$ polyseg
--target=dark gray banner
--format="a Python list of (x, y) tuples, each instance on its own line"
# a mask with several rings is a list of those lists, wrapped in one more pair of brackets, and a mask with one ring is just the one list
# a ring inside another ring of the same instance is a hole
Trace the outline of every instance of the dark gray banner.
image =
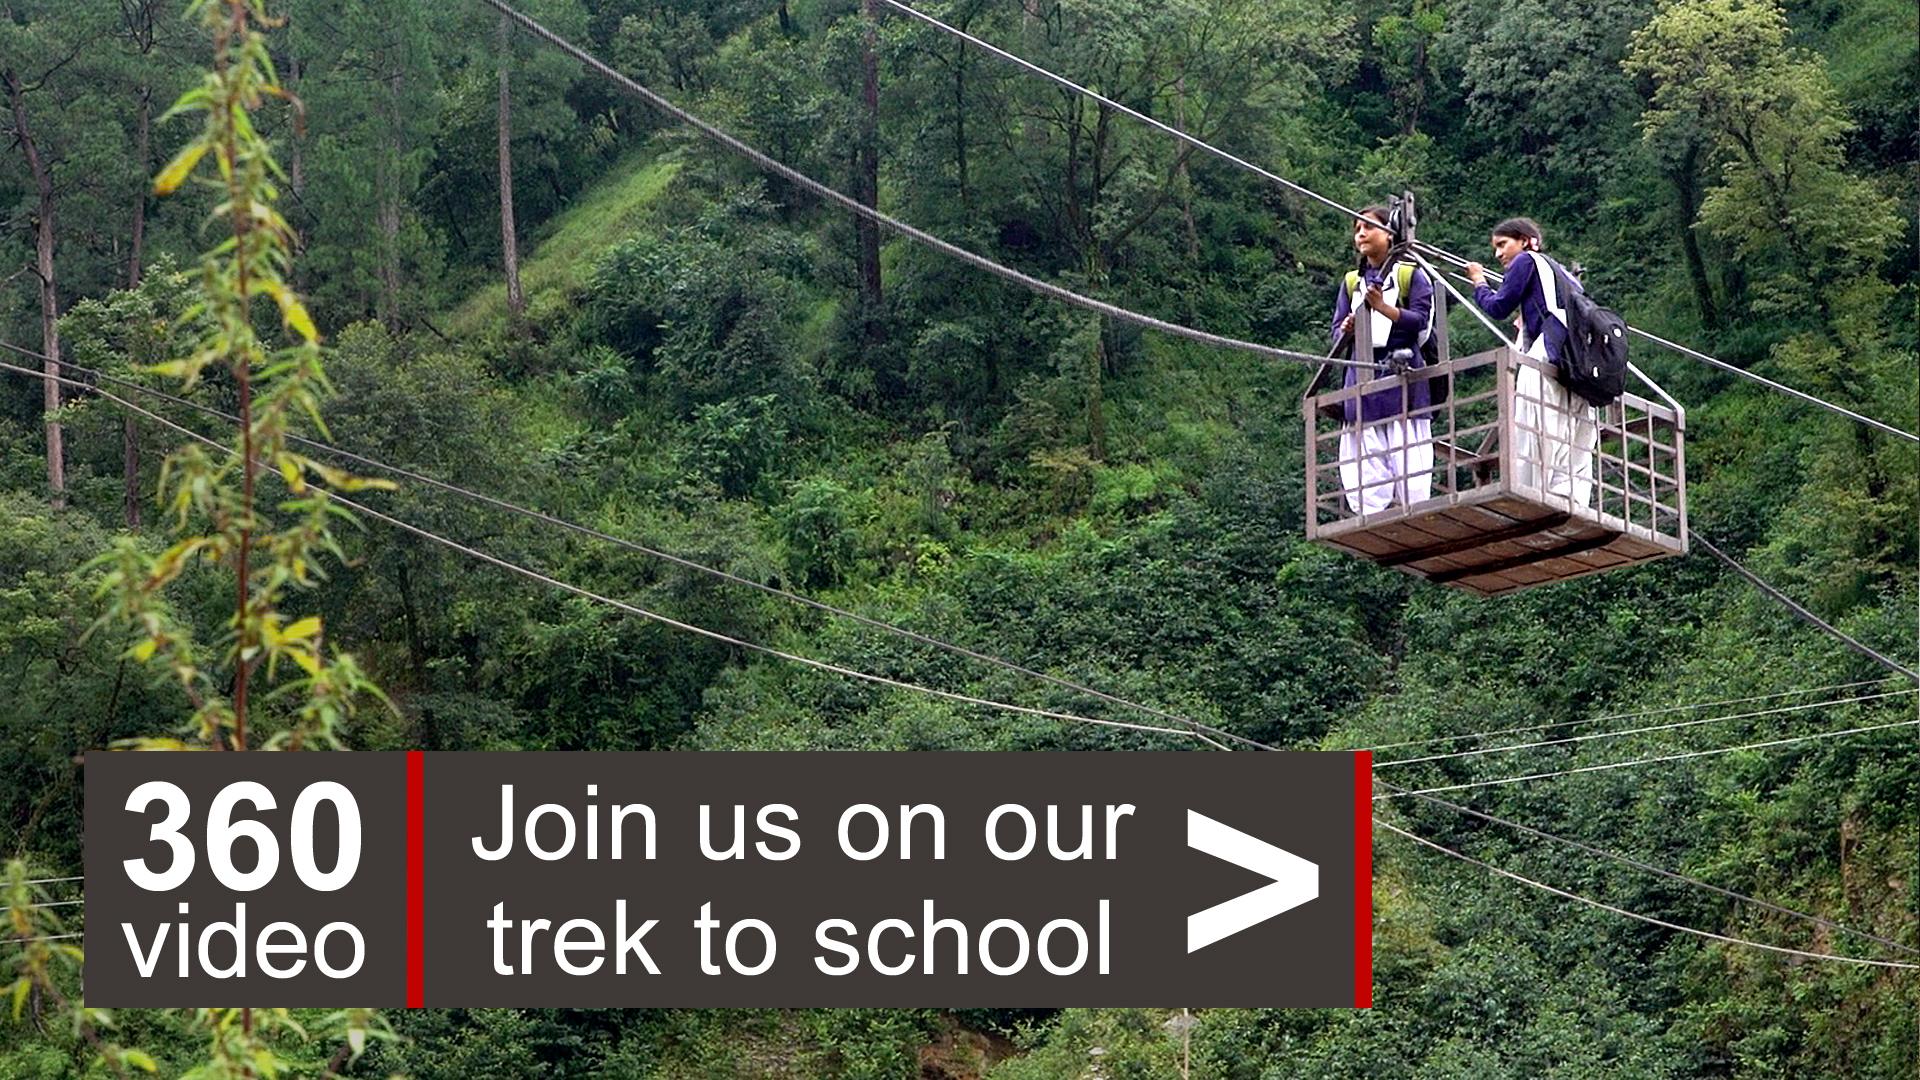
[[(111, 1007), (325, 1006), (402, 1004), (406, 985), (406, 755), (309, 753), (93, 753), (84, 764), (85, 988), (88, 1005)], [(335, 887), (315, 889), (302, 876), (331, 887), (347, 868), (340, 866), (342, 817), (350, 817), (361, 840), (350, 878)], [(308, 790), (301, 850), (297, 858), (292, 841), (294, 809)], [(329, 783), (348, 791), (354, 804), (344, 813)], [(263, 874), (262, 833), (272, 849), (271, 876)]]
[[(1289, 753), (439, 753), (433, 754), (94, 754), (87, 759), (88, 1003), (106, 1006), (162, 1005), (703, 1006), (1341, 1006), (1367, 1003), (1370, 928), (1368, 779), (1364, 755)], [(340, 791), (351, 792), (360, 828), (357, 870), (342, 870)], [(278, 872), (262, 871), (250, 829), (272, 835)], [(174, 824), (155, 781), (182, 792), (187, 817)], [(191, 874), (167, 881), (183, 842), (197, 853)], [(307, 968), (288, 977), (296, 939), (309, 943)], [(244, 902), (245, 927), (206, 934), (211, 921), (231, 925)], [(234, 970), (236, 937), (256, 962)], [(347, 971), (354, 940), (365, 943), (359, 968)], [(271, 793), (271, 809), (244, 796)]]

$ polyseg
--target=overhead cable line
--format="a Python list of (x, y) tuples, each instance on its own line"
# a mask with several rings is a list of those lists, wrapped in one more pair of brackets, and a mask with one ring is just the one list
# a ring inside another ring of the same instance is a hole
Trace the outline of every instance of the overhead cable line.
[(1371, 363), (1343, 360), (1233, 338), (1166, 321), (1087, 296), (1031, 276), (935, 236), (870, 207), (782, 163), (655, 93), (500, 0), (481, 0), (535, 35), (649, 104), (766, 170), (847, 210), (944, 255), (1048, 297), (1120, 321), (1214, 347), (1236, 350), (1272, 359), (1316, 365), (1329, 363), (1356, 368), (1373, 368)]
[[(1920, 956), (1920, 949), (1816, 915), (1770, 902), (1607, 849), (1553, 833), (1428, 794), (1414, 796), (1426, 803), (1559, 844), (1660, 877), (1710, 892), (1778, 914), (1795, 918), (1864, 939), (1907, 954)], [(1406, 792), (1387, 781), (1376, 778), (1377, 783), (1396, 792)]]
[(34, 943), (64, 940), (83, 937), (84, 932), (71, 932), (54, 935), (29, 937), (11, 937), (0, 939), (0, 943), (12, 943), (17, 944)]
[(1374, 795), (1375, 800), (1414, 795), (1439, 793), (1518, 783), (1658, 763), (1670, 762), (1773, 747), (1919, 725), (1920, 720), (1902, 721), (1774, 739), (1760, 742), (1558, 770), (1431, 787), (1385, 795)]
[(1375, 769), (1573, 744), (1595, 740), (1620, 738), (1660, 731), (1676, 730), (1708, 724), (1817, 709), (1920, 693), (1920, 689), (1903, 689), (1840, 699), (1805, 703), (1761, 710), (1636, 727), (1622, 730), (1608, 731), (1561, 737), (1511, 745), (1488, 747), (1375, 762)]
[[(942, 21), (899, 0), (881, 0), (890, 7), (1007, 62), (1135, 120), (1221, 160), (1248, 171), (1355, 220), (1368, 220), (1359, 212), (1232, 153), (1219, 148)], [(1636, 327), (1628, 327), (1637, 336), (1714, 367), (1906, 440), (1920, 442), (1920, 436), (1787, 386)], [(1463, 267), (1467, 260), (1433, 244), (1416, 241), (1417, 248)]]
[[(544, 584), (674, 628), (726, 644), (861, 681), (981, 707), (1071, 722), (1194, 738), (1224, 750), (1224, 746), (1197, 730), (1135, 723), (1040, 709), (923, 686), (807, 657), (697, 626), (614, 598), (608, 597), (461, 543), (329, 491), (329, 499), (362, 514), (449, 549)], [(231, 455), (237, 451), (167, 418), (79, 380), (52, 375), (1, 361), (0, 368), (36, 378), (49, 379), (87, 390), (196, 441)]]
[(1583, 725), (1611, 720), (1639, 718), (1670, 713), (1777, 699), (1785, 697), (1850, 689), (1883, 683), (1896, 676), (1889, 675), (1874, 679), (1803, 689), (1634, 711), (1606, 714), (1585, 718), (1434, 737), (1383, 744), (1362, 748), (1374, 753), (1386, 750), (1542, 731), (1560, 727)]
[(1454, 858), (1540, 890), (1612, 913), (1666, 929), (1730, 944), (1809, 959), (1842, 962), (1863, 966), (1907, 970), (1920, 970), (1920, 964), (1863, 958), (1789, 948), (1712, 932), (1660, 919), (1577, 894), (1524, 876), (1444, 846), (1375, 817), (1374, 825)]
[[(453, 484), (419, 472), (297, 436), (290, 436), (290, 441), (473, 500), (665, 560), (676, 565), (777, 596), (1056, 685), (1257, 748), (1274, 749), (1255, 740), (1151, 706), (1145, 705), (970, 649), (700, 563)], [(1382, 767), (1629, 735), (1816, 707), (1811, 705), (1718, 717), (1504, 747), (1381, 762), (1375, 767)], [(67, 367), (236, 424), (237, 417), (206, 405), (91, 368), (66, 363)], [(1544, 729), (1587, 721), (1568, 721), (1480, 734), (1492, 735)], [(1, 340), (0, 347), (37, 359), (45, 356)], [(1839, 704), (1890, 695), (1882, 694), (1817, 704)], [(1473, 737), (1466, 735), (1445, 737), (1452, 740)], [(1756, 699), (1734, 699), (1731, 703)]]
[(1444, 288), (1460, 306), (1471, 312), (1494, 336), (1502, 344), (1517, 354), (1524, 353), (1524, 349), (1470, 298), (1465, 295), (1415, 250), (1409, 248), (1408, 252), (1420, 268), (1427, 273), (1430, 279)]
[[(1630, 333), (1722, 371), (1750, 381), (1803, 402), (1908, 441), (1920, 442), (1920, 436), (1745, 369), (1634, 326), (1627, 326)], [(1464, 267), (1469, 260), (1423, 241), (1415, 241), (1416, 247), (1454, 265)], [(1497, 283), (1503, 280), (1503, 275), (1488, 268), (1485, 272), (1489, 279)]]
[[(842, 617), (940, 649), (992, 665), (1255, 748), (1275, 749), (1245, 736), (1196, 721), (1164, 709), (1140, 703), (822, 601), (704, 564), (649, 546), (438, 479), (430, 475), (296, 435), (288, 435), (291, 442), (503, 510), (625, 548), (689, 569)], [(63, 361), (61, 366), (236, 424), (236, 415), (96, 369)], [(1541, 730), (1595, 721), (1572, 720), (1365, 748), (1374, 751), (1412, 745)], [(1468, 752), (1380, 762), (1379, 767), (1614, 736), (1603, 734)], [(1806, 690), (1596, 718), (1601, 720), (1741, 703), (1821, 690)], [(1624, 735), (1793, 710), (1782, 709), (1637, 729), (1613, 734)], [(0, 348), (43, 361), (44, 355), (0, 339)], [(1885, 680), (1867, 680), (1831, 688), (1845, 689)]]
[[(769, 594), (924, 644), (1178, 724), (1221, 738), (1253, 746), (1262, 745), (1247, 737), (1149, 705), (1141, 704), (1082, 684), (797, 593), (530, 508), (335, 446), (289, 433), (289, 442), (434, 488), (473, 501), (641, 553), (702, 574)], [(97, 369), (61, 361), (60, 366), (238, 425), (237, 415)], [(0, 339), (0, 349), (42, 359), (43, 355)]]
[(1800, 619), (1826, 632), (1856, 652), (1868, 657), (1910, 679), (1920, 682), (1920, 673), (1887, 657), (1823, 620), (1776, 587), (1766, 582), (1721, 550), (1696, 530), (1690, 530), (1691, 538), (1763, 593), (1784, 605)]
[(892, 688), (919, 693), (954, 702), (1056, 720), (1194, 738), (1223, 750), (1228, 749), (1199, 731), (1077, 715), (1002, 702), (906, 682), (791, 653), (681, 621), (580, 587), (439, 535), (402, 520), (335, 495), (331, 498), (368, 516), (449, 549), (535, 581), (698, 636), (846, 677)]

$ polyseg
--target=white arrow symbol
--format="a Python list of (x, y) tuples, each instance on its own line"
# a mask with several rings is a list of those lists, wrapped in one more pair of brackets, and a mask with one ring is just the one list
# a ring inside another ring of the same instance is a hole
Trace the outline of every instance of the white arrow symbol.
[(1273, 879), (1272, 883), (1189, 916), (1187, 952), (1191, 953), (1312, 900), (1318, 897), (1319, 865), (1190, 809), (1187, 814), (1188, 847)]

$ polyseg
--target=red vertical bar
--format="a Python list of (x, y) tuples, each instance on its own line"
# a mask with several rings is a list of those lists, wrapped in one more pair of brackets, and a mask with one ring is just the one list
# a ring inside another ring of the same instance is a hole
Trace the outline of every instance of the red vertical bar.
[(1372, 769), (1371, 752), (1362, 750), (1354, 753), (1354, 964), (1354, 1008), (1370, 1008), (1372, 1004), (1372, 812)]
[(408, 751), (406, 767), (407, 787), (407, 998), (407, 1008), (424, 1008), (424, 752)]

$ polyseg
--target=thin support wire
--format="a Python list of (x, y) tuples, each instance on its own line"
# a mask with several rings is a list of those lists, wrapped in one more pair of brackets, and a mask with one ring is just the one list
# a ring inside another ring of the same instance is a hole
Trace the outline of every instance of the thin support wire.
[(1562, 727), (1591, 724), (1610, 720), (1631, 719), (1677, 712), (1772, 700), (1783, 697), (1851, 689), (1883, 683), (1896, 676), (1885, 676), (1879, 678), (1805, 689), (1782, 691), (1766, 694), (1635, 711), (1606, 714), (1586, 718), (1403, 741), (1362, 748), (1374, 753), (1386, 750), (1541, 731)]
[(1694, 540), (1760, 591), (1789, 609), (1795, 616), (1825, 632), (1851, 649), (1916, 682), (1920, 682), (1920, 673), (1887, 657), (1823, 620), (1776, 587), (1769, 584), (1722, 551), (1694, 529), (1690, 534)]
[[(806, 657), (694, 625), (583, 588), (478, 550), (331, 492), (327, 497), (338, 504), (438, 545), (561, 590), (711, 640), (854, 679), (970, 705), (1071, 722), (1193, 738), (1224, 750), (1225, 746), (1197, 731), (1076, 715), (1001, 702), (909, 683)], [(89, 389), (101, 397), (227, 455), (236, 453), (233, 449), (115, 395), (75, 380), (50, 375), (8, 363), (0, 363), (0, 369)]]
[(1741, 713), (1713, 716), (1619, 730), (1584, 734), (1503, 746), (1489, 747), (1376, 762), (1375, 769), (1565, 745), (1595, 740), (1619, 738), (1654, 732), (1675, 730), (1715, 723), (1811, 710), (1920, 693), (1920, 689), (1904, 689), (1841, 699), (1813, 702)]
[(1375, 801), (1408, 795), (1429, 794), (1496, 786), (1659, 763), (1670, 762), (1787, 745), (1885, 730), (1920, 725), (1920, 720), (1901, 721), (1776, 739), (1753, 743), (1566, 769), (1425, 788), (1388, 795), (1375, 795)]
[(1725, 943), (1808, 959), (1842, 962), (1863, 966), (1905, 970), (1920, 970), (1920, 964), (1861, 958), (1829, 953), (1820, 953), (1773, 945), (1716, 933), (1656, 918), (1590, 898), (1531, 879), (1446, 847), (1376, 817), (1375, 825), (1454, 858), (1531, 887), (1618, 915), (1667, 929)]
[(1500, 343), (1518, 353), (1524, 352), (1512, 338), (1484, 312), (1472, 298), (1465, 295), (1418, 252), (1417, 248), (1408, 252), (1433, 281), (1439, 282), (1459, 304), (1467, 309), (1484, 325), (1491, 331)]
[[(533, 520), (641, 553), (702, 574), (769, 594), (937, 648), (1194, 729), (1222, 739), (1258, 746), (1257, 742), (1241, 735), (1159, 708), (1140, 703), (958, 644), (947, 641), (677, 555), (451, 483), (420, 472), (289, 433), (290, 442)], [(240, 418), (222, 410), (102, 371), (61, 361), (61, 366), (236, 425)], [(0, 349), (45, 360), (43, 355), (0, 339)]]
[[(1615, 852), (1533, 827), (1427, 794), (1414, 796), (1424, 802), (1553, 842), (1648, 873), (1710, 892), (1778, 914), (1799, 919), (1872, 942), (1911, 955), (1920, 956), (1920, 949), (1816, 915), (1790, 908), (1754, 897)], [(1411, 794), (1386, 781), (1376, 779), (1376, 783), (1400, 793)]]

